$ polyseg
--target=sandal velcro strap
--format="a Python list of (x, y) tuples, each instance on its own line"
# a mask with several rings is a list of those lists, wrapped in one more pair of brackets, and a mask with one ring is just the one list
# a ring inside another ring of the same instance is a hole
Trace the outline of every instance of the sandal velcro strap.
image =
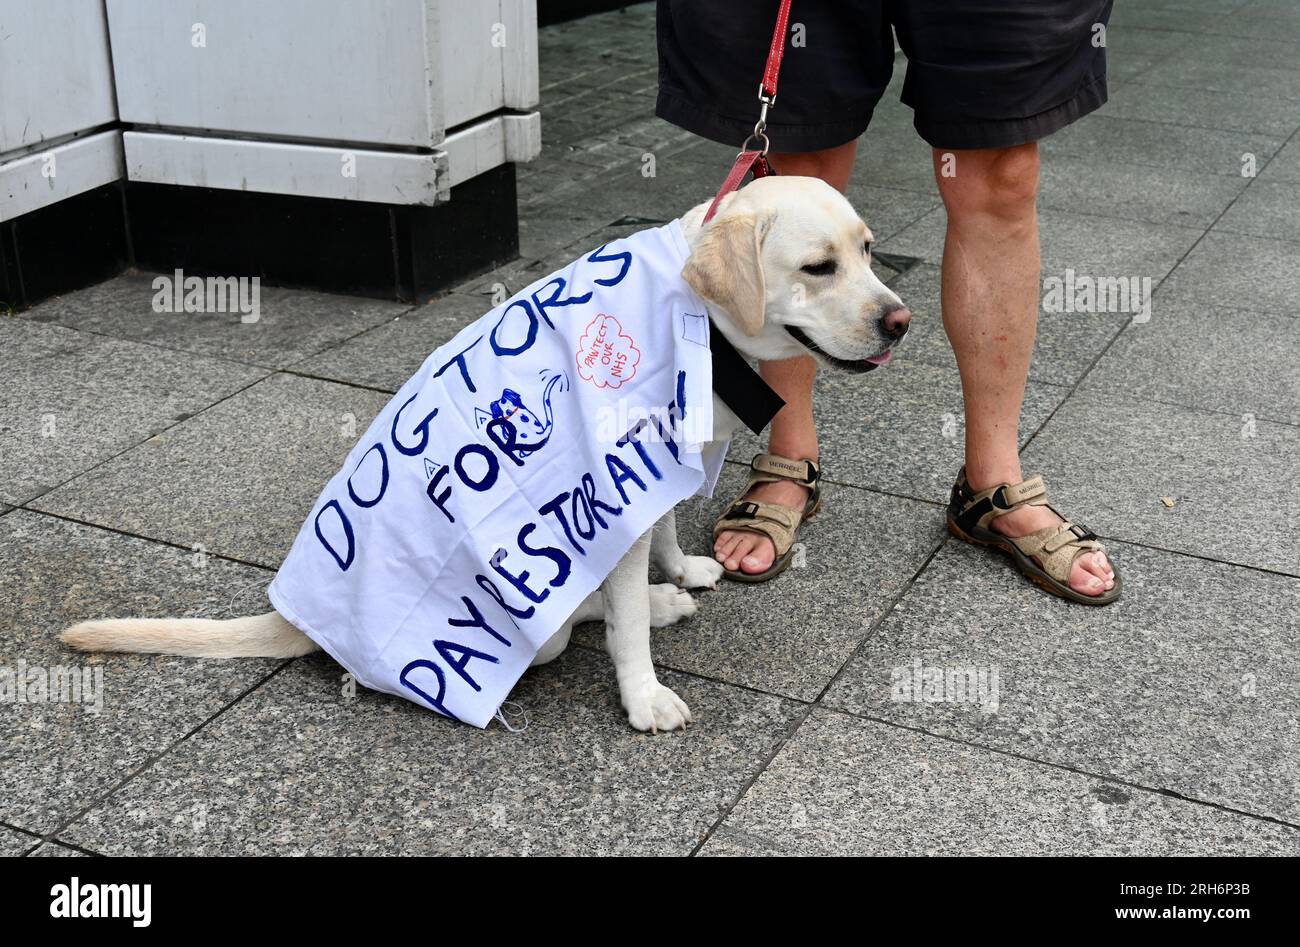
[(1086, 528), (1067, 521), (1060, 527), (1060, 531), (1043, 543), (1042, 549), (1050, 554), (1072, 543), (1077, 543), (1084, 548), (1090, 548), (1089, 542), (1096, 539), (1096, 535)]
[(818, 465), (810, 459), (791, 459), (768, 453), (756, 454), (751, 463), (751, 469), (757, 473), (792, 481), (809, 487), (818, 480), (820, 473)]
[(797, 529), (802, 520), (801, 512), (782, 505), (750, 500), (739, 500), (715, 523), (714, 536), (724, 531), (735, 530), (755, 532), (766, 536), (772, 541), (778, 556), (784, 555), (793, 544)]
[(974, 493), (966, 482), (964, 467), (954, 490), (956, 497), (954, 503), (960, 500), (960, 509), (953, 513), (962, 529), (985, 528), (993, 520), (1027, 504), (1047, 505), (1047, 489), (1041, 476), (1035, 476), (1016, 484), (1001, 484)]
[(1041, 476), (1035, 476), (1017, 484), (1011, 485), (1000, 485), (994, 495), (994, 504), (1004, 509), (1011, 509), (1018, 505), (1039, 497), (1046, 497), (1046, 488)]
[[(1024, 555), (1034, 558), (1045, 573), (1058, 582), (1067, 584), (1074, 561), (1081, 555), (1101, 549), (1101, 545), (1093, 538), (1082, 538), (1076, 530), (1080, 528), (1068, 522), (1054, 525), (1018, 538), (1009, 539)], [(1081, 531), (1087, 535), (1092, 536), (1085, 530)]]

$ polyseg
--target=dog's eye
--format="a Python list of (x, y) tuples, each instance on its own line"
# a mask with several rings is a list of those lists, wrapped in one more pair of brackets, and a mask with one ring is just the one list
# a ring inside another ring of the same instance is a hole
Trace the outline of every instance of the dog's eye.
[(863, 247), (865, 255), (870, 256), (871, 250), (872, 245), (870, 241), (865, 241)]
[(802, 266), (801, 270), (809, 275), (820, 276), (832, 275), (836, 272), (837, 266), (835, 259), (828, 259), (817, 263)]

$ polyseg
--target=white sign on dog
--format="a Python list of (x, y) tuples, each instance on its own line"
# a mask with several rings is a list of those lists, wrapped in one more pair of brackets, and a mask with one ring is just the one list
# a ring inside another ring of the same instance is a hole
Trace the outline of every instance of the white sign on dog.
[(600, 583), (634, 542), (673, 506), (706, 486), (700, 447), (712, 431), (712, 386), (706, 308), (680, 276), (689, 252), (677, 222), (606, 245), (529, 287), (475, 322), (431, 355), (381, 412), (321, 494), (269, 590), (272, 605), (369, 688), (389, 692), (478, 727), (485, 727), (538, 650)]

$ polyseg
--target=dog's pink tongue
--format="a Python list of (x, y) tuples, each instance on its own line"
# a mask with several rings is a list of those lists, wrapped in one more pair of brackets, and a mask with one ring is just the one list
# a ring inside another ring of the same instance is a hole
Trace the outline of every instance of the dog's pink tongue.
[(892, 350), (888, 350), (879, 355), (866, 358), (865, 361), (874, 365), (881, 366), (889, 364), (892, 360)]

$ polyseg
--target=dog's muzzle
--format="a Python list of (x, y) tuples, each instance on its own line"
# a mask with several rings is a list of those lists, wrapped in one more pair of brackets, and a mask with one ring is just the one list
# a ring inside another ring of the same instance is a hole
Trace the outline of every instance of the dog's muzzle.
[(910, 326), (911, 313), (905, 306), (899, 305), (888, 310), (879, 318), (878, 323), (882, 333), (889, 340), (889, 347), (879, 354), (859, 360), (843, 359), (828, 353), (814, 342), (808, 335), (796, 326), (785, 325), (786, 331), (797, 341), (815, 355), (835, 367), (857, 373), (867, 372), (892, 361), (892, 348), (905, 337)]

